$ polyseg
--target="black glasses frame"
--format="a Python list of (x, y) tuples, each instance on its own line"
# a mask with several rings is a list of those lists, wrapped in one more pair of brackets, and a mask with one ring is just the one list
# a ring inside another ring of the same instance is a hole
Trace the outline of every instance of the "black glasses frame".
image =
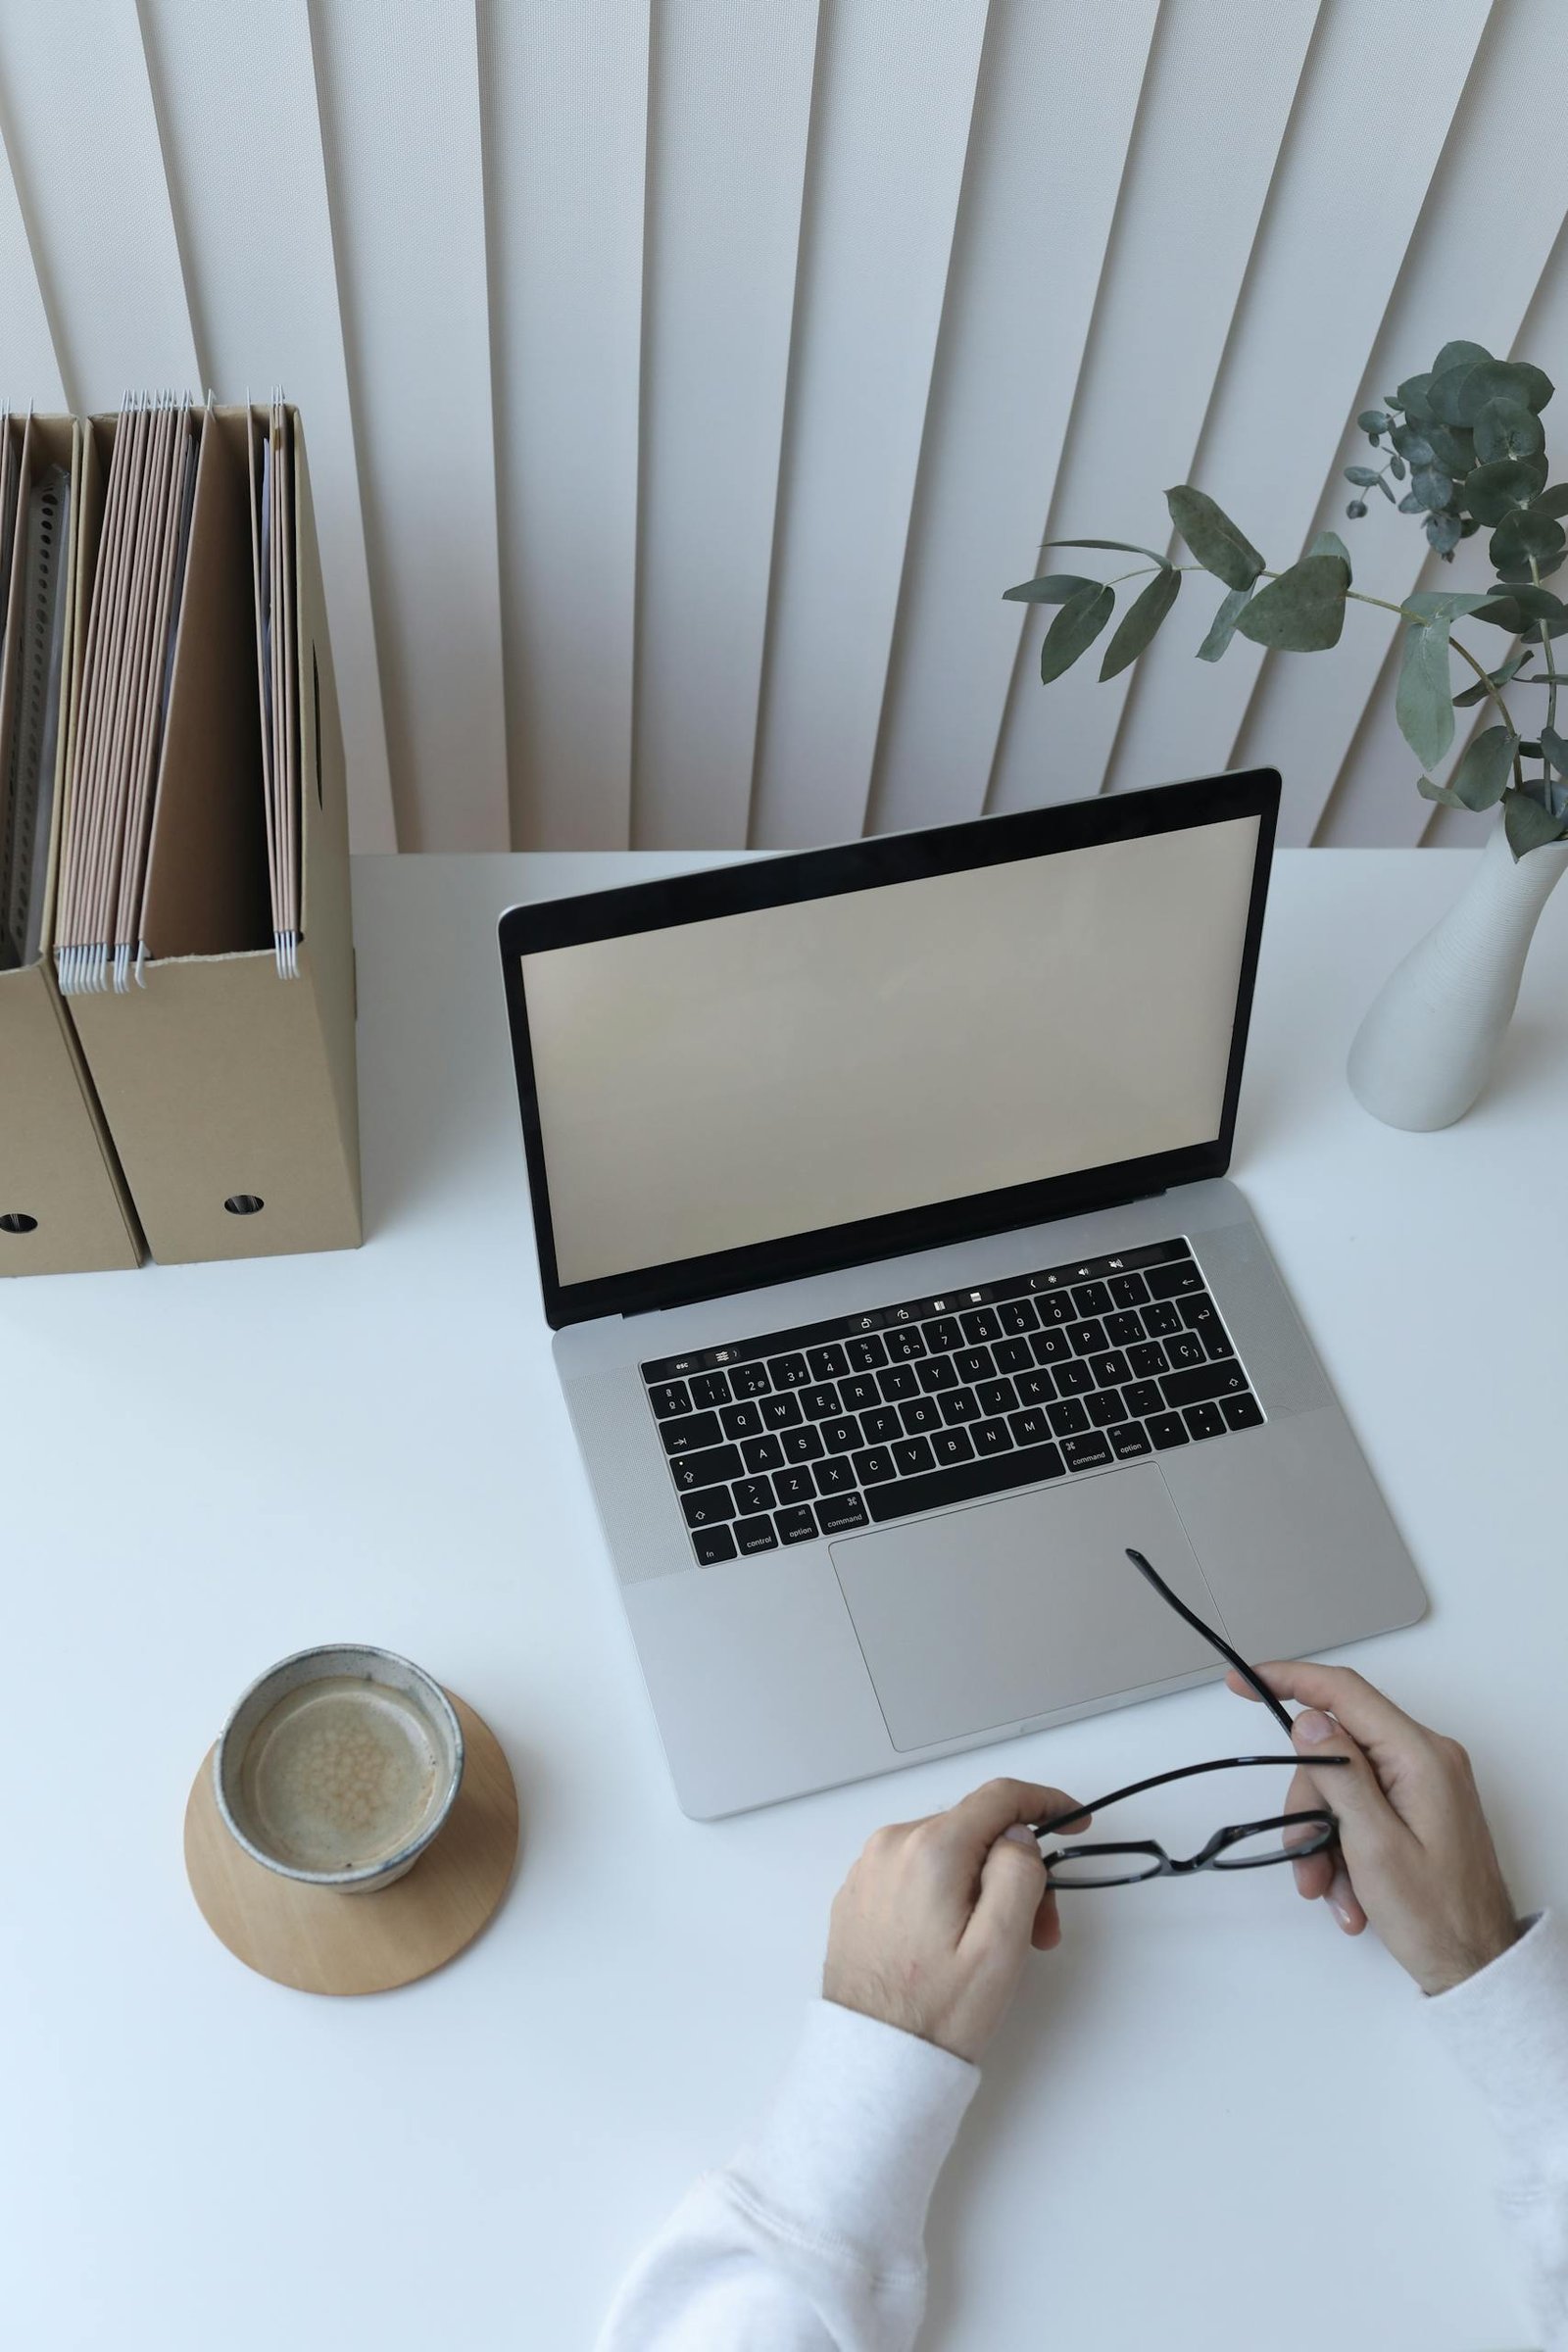
[[(1173, 1857), (1155, 1840), (1094, 1842), (1062, 1847), (1045, 1857), (1049, 1884), (1065, 1891), (1141, 1883), (1153, 1878), (1191, 1875), (1205, 1869), (1238, 1870), (1265, 1867), (1323, 1851), (1337, 1841), (1338, 1818), (1329, 1808), (1314, 1808), (1223, 1827), (1192, 1857)], [(1032, 1825), (1036, 1838), (1058, 1834), (1069, 1825), (1153, 1788), (1215, 1771), (1298, 1764), (1294, 1750), (1285, 1755), (1244, 1756), (1215, 1759), (1154, 1775)], [(1142, 1553), (1129, 1547), (1125, 1554), (1162, 1599), (1238, 1671), (1289, 1736), (1293, 1719), (1250, 1665), (1173, 1592)], [(1055, 1872), (1076, 1862), (1119, 1856), (1140, 1857), (1153, 1866), (1127, 1870), (1124, 1874), (1088, 1880), (1057, 1879)], [(1244, 1839), (1275, 1830), (1302, 1830), (1299, 1839), (1271, 1852), (1226, 1861), (1227, 1850)], [(1346, 1765), (1348, 1758), (1323, 1758), (1313, 1769)]]

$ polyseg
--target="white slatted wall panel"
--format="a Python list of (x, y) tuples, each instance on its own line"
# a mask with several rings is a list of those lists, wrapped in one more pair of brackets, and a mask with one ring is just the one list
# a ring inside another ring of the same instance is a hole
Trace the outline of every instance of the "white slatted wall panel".
[[(1568, 373), (1568, 181), (1519, 128), (1568, 77), (1568, 6), (1553, 0), (258, 0), (241, 12), (173, 0), (0, 0), (0, 401), (103, 409), (131, 387), (176, 385), (232, 399), (281, 381), (306, 414), (349, 756), (358, 847), (794, 845), (947, 819), (1247, 761), (1283, 767), (1287, 841), (1447, 842), (1482, 829), (1421, 804), (1393, 717), (1389, 624), (1356, 611), (1332, 655), (1265, 658), (1239, 639), (1217, 667), (1191, 659), (1218, 590), (1195, 578), (1145, 662), (1102, 688), (1098, 650), (1049, 690), (1037, 681), (1043, 614), (1001, 604), (1046, 532), (1166, 543), (1164, 488), (1196, 477), (1280, 561), (1323, 526), (1344, 531), (1363, 584), (1394, 596), (1475, 568), (1423, 564), (1419, 531), (1379, 502), (1359, 526), (1344, 519), (1354, 413), (1459, 335)], [(1559, 470), (1568, 453), (1568, 382), (1546, 424)]]

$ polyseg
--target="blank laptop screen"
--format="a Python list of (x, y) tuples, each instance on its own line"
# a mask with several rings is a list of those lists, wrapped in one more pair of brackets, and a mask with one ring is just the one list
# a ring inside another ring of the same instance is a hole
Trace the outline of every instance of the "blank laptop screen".
[(1260, 820), (1250, 815), (528, 954), (521, 962), (560, 1282), (586, 1282), (1206, 1143), (1219, 1135)]

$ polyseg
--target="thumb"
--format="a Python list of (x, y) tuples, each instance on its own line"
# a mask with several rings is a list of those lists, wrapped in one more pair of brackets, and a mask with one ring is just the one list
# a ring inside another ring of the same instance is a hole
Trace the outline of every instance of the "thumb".
[(991, 1846), (981, 1870), (979, 1891), (969, 1929), (999, 1944), (1023, 1950), (1028, 1946), (1046, 1884), (1045, 1864), (1035, 1838), (1029, 1829), (1017, 1825), (1004, 1832)]
[(1397, 1823), (1366, 1754), (1336, 1720), (1317, 1710), (1308, 1708), (1296, 1716), (1292, 1724), (1293, 1744), (1318, 1803), (1334, 1813), (1351, 1838)]

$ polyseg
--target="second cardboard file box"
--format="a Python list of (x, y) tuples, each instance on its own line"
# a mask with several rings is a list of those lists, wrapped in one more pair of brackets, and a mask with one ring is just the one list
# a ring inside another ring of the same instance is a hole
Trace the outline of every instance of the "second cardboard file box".
[[(362, 1238), (355, 1057), (355, 1000), (344, 761), (302, 431), (294, 409), (272, 411), (270, 466), (290, 501), (281, 547), (293, 560), (288, 594), (271, 613), (278, 678), (289, 677), (288, 745), (267, 738), (267, 654), (256, 522), (258, 448), (268, 442), (268, 412), (211, 407), (186, 421), (196, 443), (178, 613), (168, 676), (134, 972), (70, 988), (64, 1004), (78, 1035), (152, 1257), (164, 1263), (356, 1247)], [(124, 412), (84, 428), (76, 564), (89, 587), (110, 572), (106, 498), (117, 434), (128, 429)], [(276, 939), (270, 761), (296, 781), (298, 937), (286, 958)], [(70, 815), (86, 824), (81, 758), (74, 761)]]

